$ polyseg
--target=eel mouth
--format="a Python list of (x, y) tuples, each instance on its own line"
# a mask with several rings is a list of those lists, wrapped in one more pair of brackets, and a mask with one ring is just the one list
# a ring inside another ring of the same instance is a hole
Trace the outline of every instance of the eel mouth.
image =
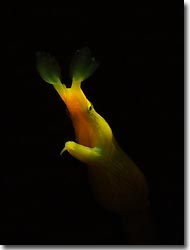
[(96, 147), (97, 141), (97, 134), (92, 125), (87, 121), (82, 121), (80, 122), (76, 123), (78, 124), (73, 123), (77, 143), (90, 148)]

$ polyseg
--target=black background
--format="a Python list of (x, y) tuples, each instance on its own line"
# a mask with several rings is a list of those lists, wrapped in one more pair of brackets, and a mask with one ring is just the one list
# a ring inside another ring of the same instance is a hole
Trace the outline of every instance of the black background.
[(82, 85), (84, 92), (95, 108), (109, 123), (118, 142), (143, 171), (149, 184), (151, 206), (158, 232), (159, 244), (184, 244), (184, 160), (183, 131), (184, 108), (183, 49), (183, 6), (158, 7), (158, 6), (111, 7), (95, 9), (92, 2), (87, 10), (78, 7), (66, 8), (56, 6), (16, 9), (12, 7), (5, 9), (4, 21), (6, 34), (1, 37), (6, 42), (2, 49), (6, 54), (4, 74), (6, 78), (1, 80), (1, 143), (3, 206), (4, 210), (1, 226), (1, 244), (127, 244), (123, 238), (118, 218), (104, 210), (98, 205), (92, 194), (88, 183), (86, 166), (70, 156), (67, 152), (60, 158), (59, 154), (66, 141), (74, 139), (72, 124), (67, 114), (65, 105), (51, 85), (46, 84), (39, 76), (35, 67), (35, 52), (46, 51), (55, 56), (61, 65), (64, 83), (70, 84), (68, 71), (71, 57), (77, 49), (88, 46), (100, 64), (98, 70)]

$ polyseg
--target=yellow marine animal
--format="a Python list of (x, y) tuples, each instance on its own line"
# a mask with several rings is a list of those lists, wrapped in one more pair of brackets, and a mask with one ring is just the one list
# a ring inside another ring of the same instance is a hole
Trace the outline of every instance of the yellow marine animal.
[[(70, 114), (75, 132), (76, 137), (76, 141), (67, 141), (61, 153), (61, 154), (66, 150), (74, 157), (88, 166), (89, 179), (96, 197), (105, 208), (113, 212), (118, 214), (123, 218), (129, 218), (133, 214), (137, 218), (141, 218), (137, 224), (142, 220), (142, 215), (148, 206), (148, 190), (145, 178), (141, 171), (122, 149), (118, 145), (113, 135), (111, 128), (103, 117), (97, 113), (93, 105), (86, 97), (81, 88), (81, 83), (93, 74), (97, 68), (98, 64), (92, 56), (90, 50), (86, 47), (75, 52), (71, 62), (70, 72), (72, 79), (71, 87), (67, 87), (61, 80), (61, 71), (59, 66), (55, 59), (47, 53), (39, 52), (37, 55), (37, 69), (43, 80), (51, 84), (56, 90), (66, 105)], [(132, 224), (129, 219), (129, 224)]]

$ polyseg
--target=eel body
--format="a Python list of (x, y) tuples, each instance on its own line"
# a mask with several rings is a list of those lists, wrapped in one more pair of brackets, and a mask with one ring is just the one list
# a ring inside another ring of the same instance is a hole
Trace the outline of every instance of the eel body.
[(91, 102), (86, 97), (81, 88), (81, 83), (90, 76), (96, 69), (98, 65), (91, 54), (88, 48), (84, 48), (74, 54), (72, 59), (70, 71), (72, 80), (71, 87), (67, 88), (65, 84), (61, 82), (61, 74), (60, 69), (55, 59), (48, 54), (40, 52), (37, 56), (37, 68), (39, 73), (43, 80), (53, 85), (56, 90), (66, 105), (71, 117), (76, 137), (76, 141), (70, 141), (66, 142), (61, 154), (66, 150), (74, 157), (88, 166), (89, 179), (96, 197), (105, 208), (126, 218), (132, 214), (141, 213), (141, 211), (145, 211), (149, 203), (148, 198), (148, 190), (147, 183), (143, 174), (133, 161), (128, 156), (118, 145), (106, 120), (96, 112)]

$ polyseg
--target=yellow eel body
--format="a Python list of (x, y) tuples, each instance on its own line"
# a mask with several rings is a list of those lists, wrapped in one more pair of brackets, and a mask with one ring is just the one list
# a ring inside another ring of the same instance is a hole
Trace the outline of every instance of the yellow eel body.
[(110, 127), (104, 118), (97, 113), (91, 103), (84, 94), (81, 88), (81, 82), (88, 78), (94, 71), (98, 65), (92, 57), (88, 48), (84, 48), (76, 52), (71, 62), (71, 70), (72, 84), (70, 88), (61, 82), (61, 76), (60, 69), (55, 59), (48, 54), (41, 53), (37, 55), (37, 68), (40, 75), (45, 81), (53, 85), (68, 108), (72, 120), (77, 142), (71, 141), (66, 142), (61, 154), (66, 150), (74, 157), (88, 166), (89, 179), (96, 197), (105, 208), (126, 218), (132, 214), (137, 214), (145, 211), (148, 205), (148, 190), (146, 181), (142, 172), (128, 156), (118, 145), (113, 135)]

